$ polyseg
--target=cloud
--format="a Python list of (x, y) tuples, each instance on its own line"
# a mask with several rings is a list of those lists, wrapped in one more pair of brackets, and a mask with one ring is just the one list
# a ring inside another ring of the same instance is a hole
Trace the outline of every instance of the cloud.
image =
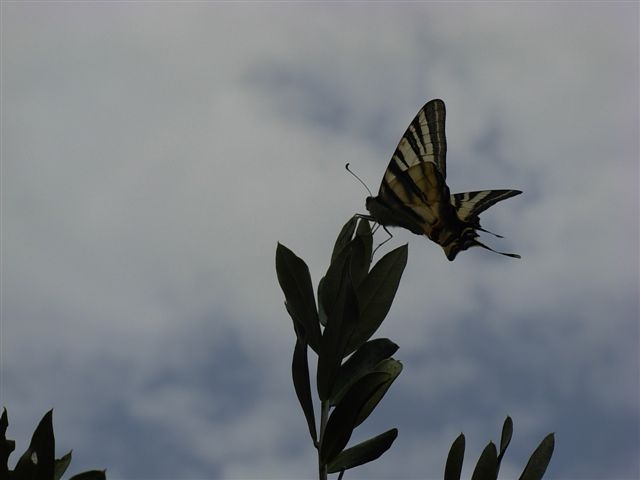
[(74, 469), (106, 467), (117, 478), (305, 478), (314, 475), (314, 453), (288, 377), (293, 335), (275, 278), (274, 249), (279, 240), (307, 260), (315, 283), (325, 270), (336, 233), (351, 214), (364, 211), (364, 192), (342, 168), (347, 161), (375, 191), (397, 141), (413, 115), (431, 97), (447, 101), (448, 178), (452, 191), (519, 187), (525, 193), (483, 213), (483, 225), (507, 238), (489, 240), (496, 248), (523, 254), (520, 262), (472, 249), (450, 263), (435, 244), (405, 232), (394, 231), (393, 245), (410, 241), (410, 260), (393, 308), (379, 334), (397, 341), (405, 370), (358, 439), (398, 425), (398, 444), (374, 465), (353, 471), (353, 478), (440, 477), (448, 446), (461, 430), (468, 436), (468, 466), (490, 439), (496, 440), (504, 417), (511, 413), (515, 424), (514, 445), (503, 475), (518, 472), (543, 435), (555, 429), (558, 446), (548, 474), (555, 478), (632, 478), (637, 475), (638, 417), (638, 143), (637, 6), (468, 5), (333, 6), (118, 4), (3, 4), (2, 210), (2, 402), (9, 408), (9, 435), (23, 449), (39, 417), (53, 405), (59, 449), (74, 448)]

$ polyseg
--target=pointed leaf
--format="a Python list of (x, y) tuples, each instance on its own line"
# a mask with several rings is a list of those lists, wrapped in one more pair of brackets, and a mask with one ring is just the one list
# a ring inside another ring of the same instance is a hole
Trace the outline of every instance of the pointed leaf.
[(355, 427), (360, 411), (381, 384), (387, 380), (388, 375), (381, 373), (372, 373), (362, 378), (352, 387), (339, 404), (335, 407), (328, 420), (320, 448), (320, 460), (321, 464), (328, 464), (341, 452), (348, 442)]
[(502, 434), (501, 433), (500, 451), (498, 457), (498, 466), (502, 459), (511, 440), (513, 431), (513, 422), (510, 416), (507, 416), (503, 425)]
[(309, 270), (305, 262), (282, 244), (278, 243), (276, 254), (276, 268), (278, 280), (286, 299), (287, 310), (298, 325), (305, 336), (305, 340), (314, 351), (318, 352), (320, 337), (320, 327)]
[(15, 448), (15, 442), (11, 440), (6, 439), (6, 433), (8, 426), (8, 416), (6, 408), (3, 408), (3, 412), (0, 418), (0, 478), (8, 478), (8, 458)]
[(336, 240), (332, 254), (330, 263), (333, 263), (335, 259), (342, 251), (347, 244), (351, 241), (355, 230), (358, 217), (354, 216), (348, 220), (342, 228)]
[(53, 478), (54, 474), (54, 460), (55, 442), (52, 421), (53, 410), (49, 410), (44, 416), (34, 431), (29, 448), (25, 452), (18, 461), (13, 474), (18, 478), (27, 478), (35, 480), (49, 480)]
[(106, 480), (106, 470), (93, 470), (78, 474), (70, 478), (69, 480)]
[(28, 448), (20, 457), (17, 462), (14, 469), (14, 478), (23, 479), (28, 479), (35, 478), (36, 472), (36, 466), (32, 460), (32, 456), (33, 452)]
[(6, 408), (3, 408), (3, 411), (1, 416), (0, 417), (0, 439), (5, 439), (6, 437), (6, 433), (8, 426), (8, 416)]
[(295, 391), (307, 422), (310, 434), (314, 444), (317, 442), (317, 435), (314, 410), (311, 394), (307, 351), (307, 345), (303, 343), (298, 338), (294, 350), (292, 365), (292, 374)]
[(325, 328), (328, 323), (328, 319), (335, 313), (341, 292), (344, 287), (344, 283), (348, 280), (349, 273), (349, 266), (352, 250), (348, 244), (332, 261), (324, 277), (320, 280), (318, 288), (318, 298), (319, 312), (321, 310)]
[(388, 313), (398, 288), (401, 277), (407, 262), (407, 245), (403, 245), (386, 254), (371, 270), (357, 291), (360, 310), (360, 316), (358, 324), (354, 333), (348, 344), (347, 353), (351, 353), (371, 337), (378, 328)]
[[(336, 281), (339, 286), (335, 303), (331, 308), (328, 318), (327, 326), (325, 328), (320, 341), (320, 348), (318, 353), (317, 384), (318, 391), (321, 401), (326, 401), (331, 394), (342, 360), (345, 356), (344, 352), (347, 341), (350, 337), (358, 317), (358, 305), (355, 291), (351, 282), (348, 269), (343, 268), (340, 282)], [(327, 285), (331, 280), (327, 274)]]
[(328, 473), (334, 473), (352, 468), (372, 461), (378, 458), (386, 451), (390, 448), (397, 436), (398, 430), (394, 428), (368, 440), (360, 443), (341, 452), (328, 466)]
[(332, 261), (325, 275), (320, 281), (318, 293), (318, 300), (320, 311), (321, 309), (328, 320), (334, 313), (340, 292), (343, 287), (348, 269), (348, 264), (351, 252), (351, 248), (344, 248)]
[(358, 218), (354, 216), (345, 224), (336, 241), (332, 255), (330, 265), (325, 275), (320, 281), (318, 287), (318, 307), (322, 324), (326, 326), (328, 317), (332, 316), (334, 305), (336, 304), (338, 296), (344, 276), (344, 269), (348, 267), (352, 250), (351, 246), (352, 242), (352, 238)]
[(324, 286), (325, 281), (325, 277), (322, 277), (319, 282), (317, 291), (318, 305), (318, 313), (320, 324), (325, 328), (327, 324), (327, 314), (324, 308), (325, 297)]
[(496, 480), (497, 476), (497, 451), (494, 443), (490, 441), (483, 451), (477, 463), (471, 478), (471, 480)]
[(60, 480), (60, 479), (67, 469), (71, 461), (72, 457), (72, 453), (71, 451), (65, 455), (60, 459), (56, 459), (54, 463), (54, 480)]
[(295, 334), (297, 339), (301, 341), (306, 344), (307, 342), (307, 335), (304, 329), (304, 325), (300, 322), (296, 320), (296, 315), (292, 310), (289, 304), (285, 301), (284, 305), (287, 312), (293, 320), (292, 324), (293, 324)]
[(452, 444), (447, 458), (444, 476), (444, 480), (460, 480), (464, 457), (465, 445), (465, 436), (461, 433)]
[(554, 434), (552, 433), (544, 438), (531, 456), (519, 480), (541, 480), (547, 468), (552, 456), (554, 448)]
[(396, 352), (399, 347), (388, 339), (383, 338), (372, 340), (367, 342), (361, 347), (340, 367), (334, 387), (331, 399), (331, 404), (334, 405), (339, 402), (351, 385), (368, 373), (373, 372), (375, 368), (381, 361), (390, 357)]
[(355, 237), (352, 242), (351, 270), (351, 275), (355, 287), (357, 288), (367, 276), (372, 258), (372, 250), (373, 238), (368, 220), (360, 220)]
[(391, 385), (402, 371), (402, 364), (398, 361), (394, 359), (385, 359), (376, 367), (375, 372), (384, 373), (388, 375), (387, 380), (381, 384), (379, 386), (374, 393), (365, 404), (361, 410), (356, 422), (356, 426), (360, 425), (368, 417), (378, 404), (389, 389)]

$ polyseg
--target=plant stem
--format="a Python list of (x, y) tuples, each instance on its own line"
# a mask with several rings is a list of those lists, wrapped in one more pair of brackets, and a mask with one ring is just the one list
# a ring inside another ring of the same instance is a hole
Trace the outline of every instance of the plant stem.
[(320, 462), (320, 451), (322, 447), (326, 425), (328, 420), (330, 405), (328, 402), (323, 401), (321, 404), (320, 429), (319, 438), (318, 456), (319, 460), (319, 480), (327, 480), (327, 465)]

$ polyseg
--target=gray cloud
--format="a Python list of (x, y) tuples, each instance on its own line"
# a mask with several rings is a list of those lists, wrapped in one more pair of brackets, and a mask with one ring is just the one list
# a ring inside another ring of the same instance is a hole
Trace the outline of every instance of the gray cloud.
[(397, 341), (405, 370), (359, 439), (397, 425), (401, 434), (394, 448), (374, 465), (355, 470), (349, 478), (439, 478), (450, 442), (463, 430), (468, 440), (467, 469), (489, 439), (496, 440), (505, 415), (513, 415), (516, 435), (502, 476), (515, 476), (539, 440), (550, 431), (557, 432), (557, 449), (548, 474), (554, 478), (632, 479), (638, 475), (638, 246), (638, 143), (637, 6), (622, 3), (566, 6), (528, 4), (324, 6), (303, 5), (3, 3), (2, 90), (2, 402), (9, 409), (9, 435), (24, 449), (39, 417), (53, 405), (59, 452), (74, 448), (73, 470), (104, 467), (116, 478), (311, 478), (315, 469), (313, 450), (289, 380), (293, 336), (274, 274), (274, 247), (279, 239), (308, 261), (315, 283), (321, 276), (340, 225), (355, 211), (364, 211), (364, 192), (342, 168), (348, 161), (375, 190), (397, 141), (419, 107), (430, 98), (443, 97), (448, 108), (449, 181), (453, 191), (512, 186), (526, 193), (486, 212), (482, 224), (507, 238), (488, 240), (498, 248), (523, 254), (521, 262), (470, 250), (450, 264), (436, 245), (405, 232), (394, 232), (393, 244), (410, 241), (410, 260), (392, 311), (380, 334)]

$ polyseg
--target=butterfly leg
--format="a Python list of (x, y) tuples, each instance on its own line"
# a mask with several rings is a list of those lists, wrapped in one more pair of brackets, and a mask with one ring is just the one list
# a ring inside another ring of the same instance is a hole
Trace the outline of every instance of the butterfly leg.
[(375, 220), (376, 219), (369, 215), (360, 214), (356, 213), (355, 216), (358, 218), (369, 221), (374, 222), (376, 226), (372, 230), (372, 235), (376, 233), (379, 228), (382, 227), (389, 237), (378, 245), (375, 248), (372, 253), (372, 259), (377, 250), (383, 245), (393, 238), (393, 234), (385, 227), (387, 226), (382, 225)]
[(381, 225), (384, 230), (389, 236), (387, 239), (382, 242), (373, 250), (372, 255), (372, 259), (375, 254), (375, 253), (379, 248), (390, 240), (393, 236), (391, 232), (384, 226), (378, 223), (373, 231), (373, 234)]

